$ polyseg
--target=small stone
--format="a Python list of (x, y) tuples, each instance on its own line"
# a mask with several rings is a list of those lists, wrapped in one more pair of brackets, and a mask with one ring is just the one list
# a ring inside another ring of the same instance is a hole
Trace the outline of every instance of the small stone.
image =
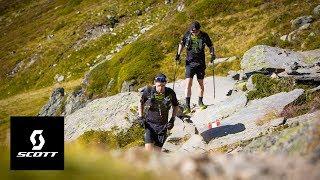
[(312, 37), (316, 36), (315, 35), (315, 34), (316, 33), (312, 32), (307, 36)]
[(177, 11), (180, 12), (184, 11), (185, 5), (183, 4), (179, 4), (177, 7)]
[(173, 2), (173, 0), (165, 0), (165, 4), (172, 4)]
[(309, 29), (309, 28), (311, 24), (309, 23), (305, 24), (303, 26), (299, 27), (299, 30), (304, 30)]
[(313, 21), (313, 17), (311, 16), (302, 16), (300, 17), (299, 17), (291, 21), (292, 27), (292, 28), (296, 29), (308, 23), (311, 23)]
[(140, 10), (136, 10), (135, 13), (137, 16), (141, 16), (142, 15), (142, 11)]
[(54, 78), (56, 81), (60, 83), (61, 82), (64, 80), (64, 76), (62, 75), (56, 74)]
[(319, 5), (315, 7), (313, 11), (313, 14), (316, 15), (320, 15), (320, 5)]
[(272, 73), (271, 78), (275, 79), (279, 79), (279, 77), (276, 73)]
[(283, 41), (287, 41), (288, 39), (288, 35), (284, 35), (279, 38)]

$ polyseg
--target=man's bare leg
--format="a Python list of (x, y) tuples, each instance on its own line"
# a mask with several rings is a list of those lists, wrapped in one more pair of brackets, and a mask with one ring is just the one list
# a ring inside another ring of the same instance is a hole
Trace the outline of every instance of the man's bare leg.
[(204, 80), (202, 79), (197, 79), (199, 84), (199, 89), (200, 87), (199, 91), (200, 89), (199, 93), (199, 97), (203, 97), (204, 91)]
[(191, 93), (192, 83), (193, 79), (191, 78), (186, 78), (186, 86), (185, 93), (185, 97), (191, 97)]
[(190, 113), (190, 106), (191, 90), (193, 78), (186, 78), (186, 86), (185, 93), (186, 107), (183, 112), (183, 113), (187, 114)]
[(154, 151), (159, 152), (161, 152), (162, 148), (157, 146), (153, 146), (154, 150)]
[(145, 146), (145, 150), (150, 152), (154, 150), (154, 147), (152, 143), (146, 143)]
[(204, 105), (203, 101), (204, 87), (204, 80), (202, 79), (198, 79), (199, 87), (200, 88), (199, 95), (198, 106), (199, 104), (200, 109), (206, 109), (207, 107), (207, 105)]

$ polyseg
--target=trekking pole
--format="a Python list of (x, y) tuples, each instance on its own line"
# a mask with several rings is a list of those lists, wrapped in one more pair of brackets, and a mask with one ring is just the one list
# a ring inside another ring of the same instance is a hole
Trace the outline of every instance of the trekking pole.
[(176, 78), (177, 67), (177, 63), (178, 63), (175, 59), (175, 63), (174, 76), (173, 89), (174, 90)]
[(215, 83), (214, 70), (214, 61), (212, 66), (213, 72), (213, 82), (214, 96), (214, 100), (215, 98), (215, 94), (216, 90), (215, 87)]

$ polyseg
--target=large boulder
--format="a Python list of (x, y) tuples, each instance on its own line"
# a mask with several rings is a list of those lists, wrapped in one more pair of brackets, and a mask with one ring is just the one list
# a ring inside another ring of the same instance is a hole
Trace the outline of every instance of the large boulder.
[(197, 112), (191, 119), (197, 128), (200, 133), (205, 132), (208, 128), (208, 123), (212, 122), (217, 119), (222, 119), (227, 117), (233, 114), (245, 106), (247, 102), (247, 98), (245, 94), (246, 93), (239, 91), (241, 92), (236, 92), (234, 93), (223, 101), (222, 101), (211, 106), (208, 106), (206, 110)]
[(189, 121), (183, 120), (179, 118), (176, 118), (173, 129), (170, 130), (170, 134), (166, 140), (162, 148), (163, 151), (168, 152), (176, 152), (192, 135), (196, 133), (196, 129), (194, 125)]
[(205, 153), (206, 149), (206, 144), (202, 136), (194, 134), (195, 135), (192, 135), (188, 141), (184, 143), (181, 147), (177, 152), (180, 153)]
[(312, 64), (320, 60), (320, 49), (310, 51), (300, 52), (295, 52), (290, 50), (267, 46), (265, 45), (257, 45), (250, 49), (245, 53), (241, 62), (241, 67), (245, 72), (249, 72), (258, 71), (262, 69), (272, 68), (279, 69), (290, 69), (291, 64), (297, 63), (302, 66), (307, 66)]
[(60, 87), (55, 89), (54, 89), (48, 102), (43, 106), (38, 114), (38, 116), (54, 116), (59, 114), (57, 114), (61, 109), (61, 108), (64, 98), (64, 88)]
[[(228, 97), (226, 96), (228, 91), (233, 88), (236, 81), (228, 77), (215, 76), (215, 99), (213, 95), (214, 93), (213, 78), (214, 77), (210, 76), (204, 78), (204, 84), (205, 88), (204, 95), (204, 100), (203, 98), (204, 103), (210, 105), (210, 104), (218, 102), (223, 100)], [(178, 100), (185, 99), (185, 81), (183, 80), (178, 80), (174, 83), (175, 85), (175, 90)], [(199, 86), (197, 80), (197, 78), (194, 78), (193, 81), (191, 101), (191, 104), (197, 104), (198, 102)], [(173, 87), (173, 83), (168, 83), (167, 86), (171, 88)]]
[(87, 131), (92, 130), (110, 130), (114, 127), (118, 127), (120, 130), (129, 128), (132, 124), (135, 119), (135, 114), (131, 112), (133, 106), (136, 106), (139, 101), (140, 97), (139, 93), (129, 92), (131, 93), (121, 93), (114, 96), (107, 97), (94, 100), (86, 105), (85, 107), (80, 109), (69, 115), (65, 119), (65, 141), (69, 141), (74, 140), (82, 134)]
[[(245, 140), (251, 139), (258, 136), (261, 132), (265, 131), (268, 127), (273, 125), (272, 123), (268, 123), (268, 119), (275, 119), (281, 112), (286, 105), (296, 100), (299, 96), (303, 94), (304, 90), (302, 89), (296, 89), (289, 92), (283, 92), (267, 97), (250, 101), (246, 106), (238, 111), (232, 115), (222, 120), (222, 125), (227, 126), (231, 126), (240, 129), (236, 132), (228, 132), (224, 135), (218, 138), (211, 140), (209, 147), (212, 148), (216, 148), (224, 145), (231, 144)], [(258, 121), (265, 118), (266, 124), (262, 125), (257, 124)], [(219, 132), (214, 132), (213, 136)], [(223, 131), (226, 129), (222, 128), (220, 129)], [(244, 125), (245, 129), (243, 129), (242, 124)], [(211, 134), (207, 132), (206, 135)]]
[(82, 87), (81, 89), (77, 89), (73, 92), (68, 95), (66, 99), (64, 109), (62, 113), (62, 115), (66, 116), (67, 115), (71, 114), (77, 110), (83, 108), (89, 102), (89, 98), (85, 95), (84, 90)]
[(134, 91), (134, 87), (137, 83), (137, 81), (135, 80), (132, 80), (128, 81), (124, 81), (122, 85), (121, 92), (130, 92)]

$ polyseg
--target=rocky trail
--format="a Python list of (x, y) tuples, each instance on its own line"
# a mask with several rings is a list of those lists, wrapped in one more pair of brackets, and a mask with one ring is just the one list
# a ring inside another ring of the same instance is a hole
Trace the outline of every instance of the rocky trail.
[[(126, 161), (133, 162), (138, 166), (149, 169), (154, 172), (172, 172), (166, 167), (177, 168), (173, 173), (178, 173), (178, 177), (185, 177), (188, 173), (191, 177), (200, 179), (227, 178), (254, 179), (258, 178), (293, 179), (301, 179), (301, 173), (309, 173), (308, 177), (312, 179), (319, 179), (320, 173), (316, 170), (319, 166), (320, 152), (320, 136), (319, 128), (320, 112), (317, 99), (319, 99), (319, 83), (320, 63), (319, 49), (311, 52), (303, 52), (304, 56), (298, 56), (285, 59), (281, 58), (284, 50), (266, 46), (258, 46), (247, 51), (242, 60), (242, 70), (237, 72), (230, 72), (227, 77), (215, 77), (216, 98), (213, 97), (213, 77), (205, 77), (204, 82), (205, 88), (204, 103), (208, 105), (207, 109), (201, 110), (197, 107), (199, 88), (196, 77), (193, 81), (191, 103), (196, 111), (188, 116), (179, 114), (171, 131), (162, 149), (163, 153), (154, 153), (141, 155), (141, 147), (134, 147), (124, 151), (112, 150), (112, 154), (117, 158), (122, 158)], [(73, 94), (73, 101), (65, 101), (65, 107), (75, 107), (72, 112), (66, 113), (65, 122), (65, 141), (70, 142), (75, 140), (87, 131), (108, 131), (116, 127), (121, 130), (129, 129), (137, 118), (137, 107), (140, 96), (140, 92), (124, 92), (113, 96), (87, 101), (79, 105), (79, 100), (84, 94)], [(61, 104), (61, 97), (65, 95), (60, 93), (59, 89), (52, 94), (44, 112), (55, 111)], [(307, 103), (308, 100), (314, 102), (304, 114), (296, 116), (284, 116), (283, 112), (299, 111), (288, 108), (297, 105)], [(177, 80), (174, 85), (174, 89), (180, 104), (184, 105), (185, 80)], [(295, 84), (302, 81), (317, 88), (303, 89)], [(220, 126), (211, 128), (207, 125), (213, 122), (220, 119)], [(261, 97), (249, 96), (255, 91), (266, 94)], [(275, 90), (270, 87), (275, 88), (281, 82), (285, 82), (283, 89)], [(263, 83), (258, 80), (272, 82), (276, 84), (269, 84), (265, 87), (261, 87)], [(167, 86), (172, 88), (174, 83), (168, 83)], [(281, 59), (284, 63), (279, 63), (277, 59)], [(301, 52), (290, 52), (295, 55)], [(300, 162), (294, 164), (296, 158)], [(289, 77), (286, 74), (294, 77)]]

